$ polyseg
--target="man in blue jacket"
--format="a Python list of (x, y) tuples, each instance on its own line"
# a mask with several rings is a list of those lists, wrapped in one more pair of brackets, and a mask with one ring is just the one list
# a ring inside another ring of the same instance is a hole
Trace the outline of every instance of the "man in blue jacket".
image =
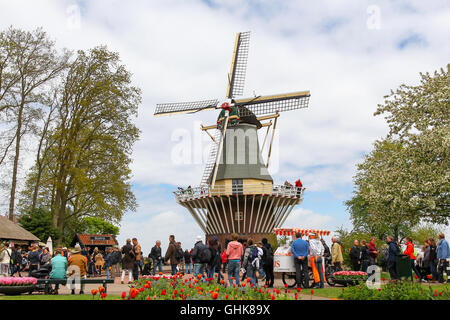
[(397, 243), (395, 242), (391, 236), (387, 236), (388, 251), (387, 268), (390, 274), (391, 280), (398, 280), (399, 278), (397, 272), (397, 257), (400, 253)]
[(292, 244), (291, 249), (292, 247), (292, 252), (294, 256), (294, 261), (296, 272), (296, 276), (297, 288), (301, 288), (301, 284), (304, 284), (304, 287), (308, 287), (309, 283), (308, 260), (309, 244), (305, 241), (300, 238), (302, 237), (301, 233), (296, 233), (296, 240)]
[(438, 280), (441, 284), (442, 283), (444, 282), (444, 278), (443, 274), (445, 269), (447, 275), (447, 283), (450, 283), (450, 272), (449, 268), (450, 252), (449, 245), (445, 238), (445, 236), (442, 232), (438, 236), (437, 250), (436, 251), (438, 262)]

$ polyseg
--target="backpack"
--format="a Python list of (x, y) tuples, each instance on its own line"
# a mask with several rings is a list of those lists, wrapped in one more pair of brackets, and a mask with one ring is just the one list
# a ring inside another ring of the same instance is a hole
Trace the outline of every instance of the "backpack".
[(115, 251), (111, 253), (110, 260), (110, 264), (113, 265), (119, 263), (121, 259), (121, 254), (117, 251)]
[(212, 256), (211, 251), (210, 249), (205, 247), (201, 252), (200, 251), (199, 258), (201, 263), (209, 263), (211, 260)]
[(175, 258), (179, 261), (181, 261), (183, 259), (184, 255), (183, 251), (180, 249), (176, 249), (175, 256)]
[(271, 246), (267, 247), (266, 246), (262, 246), (263, 254), (261, 259), (266, 263), (271, 263), (271, 262), (273, 259), (273, 250)]
[(258, 249), (255, 245), (251, 250), (250, 255), (250, 261), (253, 265), (253, 262), (257, 259), (259, 259), (258, 254)]

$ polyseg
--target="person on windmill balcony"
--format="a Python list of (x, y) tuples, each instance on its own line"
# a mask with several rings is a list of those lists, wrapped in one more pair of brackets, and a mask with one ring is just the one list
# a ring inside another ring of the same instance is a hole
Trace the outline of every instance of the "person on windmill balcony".
[[(224, 120), (226, 115), (226, 111), (229, 111), (229, 116), (239, 116), (237, 107), (232, 106), (234, 107), (230, 107), (228, 103), (223, 103), (221, 107), (222, 107), (222, 109), (217, 119), (218, 128), (221, 129), (223, 128), (224, 124)], [(238, 123), (239, 117), (238, 119), (234, 119), (230, 120), (228, 125), (226, 126), (233, 126)]]
[(300, 179), (299, 179), (295, 182), (295, 186), (299, 189), (297, 189), (297, 197), (300, 197), (301, 193), (301, 192), (303, 185)]

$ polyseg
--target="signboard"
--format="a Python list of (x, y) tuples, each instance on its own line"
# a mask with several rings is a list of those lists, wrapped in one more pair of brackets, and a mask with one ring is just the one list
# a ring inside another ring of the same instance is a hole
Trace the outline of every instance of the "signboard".
[(110, 240), (110, 237), (108, 236), (91, 236), (89, 239), (92, 241), (106, 241)]

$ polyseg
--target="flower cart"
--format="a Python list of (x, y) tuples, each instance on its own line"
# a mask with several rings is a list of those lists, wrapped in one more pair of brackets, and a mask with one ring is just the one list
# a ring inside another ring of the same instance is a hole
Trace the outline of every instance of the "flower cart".
[[(290, 244), (288, 243), (278, 247), (274, 254), (274, 272), (282, 272), (282, 282), (290, 287), (296, 286), (296, 276), (294, 260)], [(311, 233), (321, 236), (328, 236), (331, 231), (323, 230), (310, 229), (288, 228), (274, 228), (273, 233), (278, 236), (287, 236), (292, 238), (296, 233), (300, 232), (303, 236), (307, 236)], [(303, 288), (308, 288), (312, 287), (314, 283), (314, 279), (310, 261), (310, 257), (308, 257), (309, 283), (302, 283)], [(329, 266), (325, 266), (325, 277), (329, 285), (334, 285), (332, 276), (328, 279), (331, 274)]]
[(0, 294), (11, 295), (19, 295), (23, 293), (29, 293), (33, 291), (37, 282), (37, 279), (32, 277), (2, 277), (0, 280)]

